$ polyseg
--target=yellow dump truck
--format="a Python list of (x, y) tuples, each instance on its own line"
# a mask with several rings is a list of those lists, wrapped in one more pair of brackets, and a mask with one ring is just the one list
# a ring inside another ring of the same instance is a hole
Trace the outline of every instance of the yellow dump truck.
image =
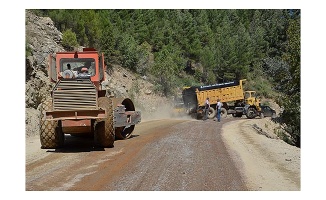
[(201, 118), (203, 116), (206, 98), (208, 97), (211, 104), (209, 112), (208, 118), (213, 119), (216, 115), (216, 110), (217, 98), (223, 104), (221, 112), (221, 116), (226, 118), (227, 114), (231, 114), (235, 117), (240, 117), (245, 114), (249, 118), (254, 118), (261, 115), (260, 100), (256, 96), (256, 91), (243, 91), (243, 84), (246, 79), (242, 79), (242, 80), (216, 84), (212, 85), (202, 86), (198, 86), (186, 87), (183, 89), (182, 96), (184, 103), (185, 108), (187, 113), (192, 115), (195, 114), (197, 118)]

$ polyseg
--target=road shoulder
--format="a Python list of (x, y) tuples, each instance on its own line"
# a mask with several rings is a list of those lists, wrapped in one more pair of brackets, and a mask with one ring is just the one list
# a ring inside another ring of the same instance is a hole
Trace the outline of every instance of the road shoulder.
[(229, 122), (223, 125), (222, 132), (222, 138), (230, 154), (236, 163), (243, 176), (247, 183), (247, 187), (251, 190), (272, 191), (300, 191), (300, 148), (292, 146), (279, 139), (275, 139), (267, 137), (258, 133), (253, 127), (255, 124), (264, 127), (270, 126), (270, 119), (266, 118), (264, 119), (243, 119)]

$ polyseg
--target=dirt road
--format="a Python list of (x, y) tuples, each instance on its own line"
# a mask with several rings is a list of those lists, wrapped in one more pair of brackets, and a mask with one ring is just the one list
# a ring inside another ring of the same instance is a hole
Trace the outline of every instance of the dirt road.
[[(260, 152), (259, 145), (254, 143), (254, 139), (243, 133), (247, 120), (230, 118), (224, 120), (220, 123), (210, 120), (206, 121), (194, 120), (160, 120), (144, 122), (135, 127), (134, 135), (131, 139), (115, 141), (115, 148), (98, 149), (93, 147), (92, 140), (67, 136), (65, 147), (57, 150), (48, 150), (40, 149), (39, 137), (31, 137), (26, 140), (26, 191), (162, 191), (231, 191), (254, 190), (300, 190), (300, 166), (294, 170), (288, 169), (282, 165), (271, 166), (272, 172), (266, 176), (263, 168), (271, 165), (255, 165), (258, 158), (263, 163), (268, 163)], [(277, 162), (276, 158), (270, 161)], [(239, 139), (239, 133), (243, 138)], [(260, 137), (260, 141), (265, 140)]]
[(221, 125), (213, 121), (207, 121), (161, 120), (145, 122), (137, 126), (134, 132), (134, 137), (128, 140), (116, 141), (114, 148), (106, 149), (94, 149), (91, 141), (79, 139), (82, 143), (78, 142), (75, 138), (67, 138), (66, 146), (62, 149), (56, 151), (42, 150), (41, 158), (36, 160), (34, 156), (28, 158), (26, 168), (26, 190), (71, 190), (84, 191), (113, 190), (136, 191), (185, 191), (204, 190), (208, 191), (223, 190), (247, 190), (245, 185), (232, 160), (228, 155), (221, 138)]

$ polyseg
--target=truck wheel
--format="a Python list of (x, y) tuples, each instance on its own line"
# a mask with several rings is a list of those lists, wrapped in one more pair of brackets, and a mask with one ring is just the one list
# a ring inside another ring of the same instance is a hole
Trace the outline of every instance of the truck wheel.
[(191, 113), (191, 117), (198, 120), (203, 118), (203, 115), (200, 113)]
[(106, 110), (107, 116), (107, 118), (103, 119), (100, 120), (95, 122), (94, 140), (96, 145), (103, 147), (112, 147), (114, 146), (115, 134), (113, 124), (113, 109), (112, 100), (107, 97), (100, 97), (98, 101), (99, 107)]
[(212, 118), (216, 117), (216, 112), (217, 112), (214, 108), (210, 107), (209, 109), (208, 118), (210, 119), (214, 119)]
[(48, 100), (46, 101), (40, 105), (40, 136), (41, 148), (43, 149), (58, 148), (64, 145), (64, 134), (62, 131), (61, 121), (53, 120), (45, 120), (45, 112), (47, 111), (51, 111), (52, 109), (52, 100)]
[(221, 116), (222, 118), (226, 118), (227, 116), (227, 110), (225, 108), (221, 108)]
[(256, 109), (252, 107), (249, 107), (246, 113), (247, 118), (252, 119), (256, 117), (257, 116), (256, 111)]

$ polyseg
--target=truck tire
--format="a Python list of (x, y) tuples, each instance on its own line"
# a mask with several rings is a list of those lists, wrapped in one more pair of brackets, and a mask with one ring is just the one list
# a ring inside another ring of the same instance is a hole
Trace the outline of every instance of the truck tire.
[(192, 118), (193, 118), (198, 120), (203, 118), (203, 114), (201, 113), (193, 113), (191, 114)]
[(41, 148), (44, 149), (58, 148), (64, 145), (64, 134), (62, 131), (61, 121), (53, 120), (45, 120), (45, 112), (47, 111), (51, 111), (52, 109), (52, 100), (47, 100), (40, 105), (40, 136)]
[(212, 107), (210, 107), (209, 109), (208, 118), (210, 119), (214, 119), (212, 118), (216, 117), (216, 115), (217, 111)]
[(255, 108), (253, 107), (249, 107), (246, 113), (246, 115), (248, 119), (252, 119), (256, 117), (257, 116), (257, 112)]
[(227, 110), (225, 108), (221, 108), (221, 116), (222, 118), (226, 118), (227, 116)]
[(113, 109), (112, 100), (107, 97), (100, 97), (98, 100), (99, 107), (105, 110), (107, 114), (107, 118), (96, 121), (94, 125), (94, 140), (96, 145), (102, 147), (110, 147), (110, 148), (114, 146), (115, 134), (115, 132), (113, 124)]

